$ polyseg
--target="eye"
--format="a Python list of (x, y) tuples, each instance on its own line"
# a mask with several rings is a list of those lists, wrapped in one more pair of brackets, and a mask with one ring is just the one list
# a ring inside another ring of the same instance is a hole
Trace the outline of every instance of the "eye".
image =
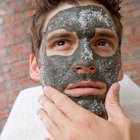
[(63, 41), (58, 41), (57, 44), (59, 46), (64, 46), (66, 42), (67, 41), (61, 40)]
[(64, 56), (72, 54), (75, 49), (77, 45), (77, 42), (72, 38), (56, 38), (50, 41), (46, 42), (46, 49), (47, 55), (64, 55)]
[(96, 47), (111, 47), (110, 43), (108, 43), (108, 42), (104, 40), (101, 40), (97, 42)]
[(115, 52), (114, 46), (113, 42), (107, 39), (103, 39), (95, 41), (93, 45), (94, 45), (94, 48), (93, 48), (96, 53), (101, 56), (106, 57), (113, 55)]
[(78, 38), (76, 34), (77, 33), (72, 32), (64, 31), (60, 29), (61, 30), (56, 30), (52, 32), (46, 36), (46, 42), (44, 42), (46, 46), (46, 52), (48, 56), (55, 55), (69, 56), (69, 55), (73, 54), (73, 53), (77, 47), (78, 45)]
[(53, 47), (57, 49), (58, 47), (58, 49), (62, 49), (63, 48), (64, 49), (69, 48), (73, 45), (72, 44), (69, 40), (58, 40), (60, 41), (56, 41), (53, 45)]

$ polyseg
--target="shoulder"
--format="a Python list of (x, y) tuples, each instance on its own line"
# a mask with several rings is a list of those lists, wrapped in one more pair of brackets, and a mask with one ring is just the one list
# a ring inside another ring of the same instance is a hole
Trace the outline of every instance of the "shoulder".
[(121, 91), (129, 91), (129, 88), (131, 90), (132, 89), (136, 89), (133, 91), (139, 91), (140, 89), (140, 87), (135, 83), (134, 82), (130, 77), (125, 74), (124, 73), (123, 79), (119, 82), (121, 86)]
[(40, 96), (42, 93), (42, 87), (40, 86), (35, 86), (37, 87), (32, 87), (24, 89), (20, 92), (18, 98), (20, 97), (24, 97), (22, 98), (33, 96), (33, 98), (36, 97)]
[(24, 111), (27, 106), (27, 109), (25, 110), (33, 109), (35, 109), (39, 107), (38, 99), (42, 93), (43, 93), (42, 88), (41, 86), (37, 86), (35, 87), (27, 88), (22, 90), (19, 94), (14, 104), (12, 111), (17, 109), (20, 110), (18, 109), (22, 110), (23, 109)]
[(6, 140), (10, 139), (17, 140), (31, 140), (29, 139), (35, 140), (42, 139), (45, 137), (46, 133), (46, 131), (44, 127), (36, 114), (38, 109), (40, 108), (38, 101), (39, 96), (42, 94), (42, 88), (41, 86), (37, 86), (37, 87), (28, 88), (23, 90), (19, 93), (19, 95), (16, 100), (9, 116), (6, 124), (2, 132), (1, 136), (1, 140)]
[(120, 92), (120, 97), (121, 97), (125, 98), (123, 97), (127, 98), (128, 95), (128, 97), (132, 96), (132, 97), (136, 96), (140, 96), (140, 88), (136, 83), (135, 84), (131, 78), (129, 78), (125, 73), (123, 79), (119, 82), (121, 87)]
[(124, 75), (124, 76), (123, 80), (119, 82), (121, 86), (120, 93), (120, 102), (124, 110), (129, 118), (135, 121), (136, 121), (140, 122), (140, 109), (139, 111), (140, 105), (140, 87), (133, 82), (127, 75)]

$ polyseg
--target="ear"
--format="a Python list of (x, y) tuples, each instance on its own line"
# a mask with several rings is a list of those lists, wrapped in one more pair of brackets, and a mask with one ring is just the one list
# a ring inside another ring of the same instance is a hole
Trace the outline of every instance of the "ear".
[(29, 64), (30, 70), (29, 68), (30, 77), (35, 81), (40, 81), (40, 70), (37, 64), (36, 58), (34, 54), (30, 54)]
[(123, 68), (121, 63), (120, 70), (118, 75), (118, 79), (119, 81), (123, 79)]

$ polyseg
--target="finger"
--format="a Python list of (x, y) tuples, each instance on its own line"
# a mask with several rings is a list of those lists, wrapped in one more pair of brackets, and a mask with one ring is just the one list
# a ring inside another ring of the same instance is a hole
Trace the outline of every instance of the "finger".
[(119, 95), (120, 85), (117, 83), (116, 83), (112, 85), (109, 90), (107, 94), (106, 101), (105, 103), (108, 115), (109, 121), (116, 123), (119, 121), (119, 122), (124, 120), (126, 117), (120, 105)]
[(40, 103), (44, 109), (47, 113), (47, 114), (51, 119), (57, 126), (58, 127), (63, 131), (63, 130), (67, 128), (67, 125), (70, 125), (71, 120), (69, 120), (65, 114), (59, 110), (53, 102), (52, 102), (46, 97), (42, 95), (40, 98)]
[(51, 136), (51, 138), (46, 137), (44, 140), (54, 140)]
[(78, 119), (80, 116), (84, 116), (85, 114), (89, 114), (89, 112), (85, 109), (80, 106), (70, 99), (70, 98), (56, 90), (56, 89), (49, 87), (45, 87), (44, 89), (44, 93), (51, 101), (55, 103), (58, 108), (68, 116), (68, 118), (75, 122), (76, 121), (78, 121)]
[(48, 131), (50, 135), (51, 135), (55, 138), (59, 138), (58, 137), (62, 138), (63, 135), (62, 134), (60, 130), (55, 123), (51, 120), (47, 114), (43, 109), (39, 109), (37, 113), (42, 122)]
[(44, 140), (51, 140), (49, 138), (45, 138)]

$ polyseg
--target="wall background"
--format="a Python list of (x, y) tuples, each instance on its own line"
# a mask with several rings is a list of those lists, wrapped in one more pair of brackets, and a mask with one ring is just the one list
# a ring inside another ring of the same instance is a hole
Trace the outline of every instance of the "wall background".
[(29, 54), (31, 50), (30, 36), (29, 35), (30, 30), (31, 18), (33, 14), (33, 4), (30, 2), (33, 0), (0, 0), (0, 130), (2, 129), (8, 116), (11, 109), (14, 101), (18, 94), (21, 89), (28, 87), (33, 86), (35, 83), (30, 79), (28, 71), (29, 70), (28, 66)]
[[(34, 12), (32, 0), (20, 0), (22, 1), (16, 0), (0, 0), (0, 133), (6, 121), (13, 104), (20, 90), (27, 87), (34, 86), (38, 84), (32, 81), (29, 76), (28, 69), (29, 71), (28, 64), (29, 54), (31, 50), (31, 46), (29, 32), (30, 34), (30, 28), (31, 18)], [(122, 6), (123, 21), (124, 29), (124, 36), (122, 48), (122, 55), (124, 71), (140, 86), (140, 34), (139, 36), (140, 30), (140, 0), (124, 0)]]

